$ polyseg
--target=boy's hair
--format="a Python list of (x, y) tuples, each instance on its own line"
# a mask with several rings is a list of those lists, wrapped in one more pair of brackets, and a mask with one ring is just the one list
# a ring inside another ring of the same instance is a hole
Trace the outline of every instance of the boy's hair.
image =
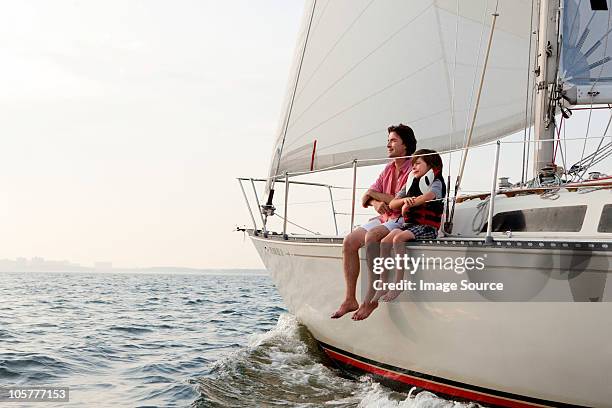
[(388, 127), (388, 133), (394, 132), (398, 134), (406, 148), (406, 155), (408, 156), (412, 155), (416, 148), (416, 144), (417, 144), (415, 136), (412, 128), (406, 125), (400, 123), (398, 126), (393, 125)]
[(441, 172), (443, 167), (443, 163), (441, 158), (439, 154), (434, 150), (428, 149), (420, 149), (413, 153), (412, 161), (419, 158), (425, 162), (429, 167), (435, 170), (439, 170)]

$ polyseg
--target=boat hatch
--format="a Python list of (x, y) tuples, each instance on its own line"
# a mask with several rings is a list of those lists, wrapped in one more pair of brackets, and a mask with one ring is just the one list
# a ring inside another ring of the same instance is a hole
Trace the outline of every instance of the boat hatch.
[[(532, 208), (508, 211), (497, 213), (493, 218), (492, 227), (493, 232), (502, 232), (506, 231), (521, 232), (578, 232), (581, 230), (587, 209), (587, 205), (578, 205), (574, 206), (563, 206), (543, 208)], [(480, 232), (486, 232), (487, 226), (486, 222)]]

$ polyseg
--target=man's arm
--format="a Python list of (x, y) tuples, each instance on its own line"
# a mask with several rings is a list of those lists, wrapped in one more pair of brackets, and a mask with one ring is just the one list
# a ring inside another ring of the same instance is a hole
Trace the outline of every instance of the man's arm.
[(390, 194), (380, 193), (378, 191), (368, 190), (367, 195), (371, 198), (377, 201), (381, 201), (386, 204), (389, 204), (395, 197)]
[(373, 206), (375, 204), (371, 200), (376, 200), (386, 204), (390, 201), (381, 200), (382, 197), (377, 197), (372, 193), (381, 194), (378, 192), (383, 191), (385, 175), (388, 165), (379, 175), (377, 179), (370, 187), (362, 197), (362, 207), (366, 208), (371, 205)]

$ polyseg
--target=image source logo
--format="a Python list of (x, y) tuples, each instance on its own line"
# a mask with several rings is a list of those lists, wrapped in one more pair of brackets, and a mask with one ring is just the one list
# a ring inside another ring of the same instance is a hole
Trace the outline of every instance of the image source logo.
[(589, 251), (576, 252), (569, 251), (523, 252), (509, 251), (504, 248), (488, 248), (468, 247), (424, 249), (418, 253), (397, 253), (391, 248), (381, 248), (381, 244), (374, 244), (364, 248), (361, 258), (361, 289), (362, 299), (373, 292), (395, 291), (393, 298), (399, 301), (481, 301), (514, 302), (536, 301), (555, 302), (595, 302), (608, 301), (609, 297), (604, 296), (608, 269), (606, 257), (596, 256)]

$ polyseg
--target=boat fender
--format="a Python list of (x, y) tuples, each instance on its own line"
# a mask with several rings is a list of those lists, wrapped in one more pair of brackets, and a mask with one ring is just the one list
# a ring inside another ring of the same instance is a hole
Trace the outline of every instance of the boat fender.
[[(431, 190), (431, 185), (434, 180), (435, 175), (433, 169), (431, 169), (418, 180), (418, 184), (421, 194), (425, 194)], [(411, 171), (406, 182), (407, 189), (408, 191), (415, 181), (414, 173)]]

